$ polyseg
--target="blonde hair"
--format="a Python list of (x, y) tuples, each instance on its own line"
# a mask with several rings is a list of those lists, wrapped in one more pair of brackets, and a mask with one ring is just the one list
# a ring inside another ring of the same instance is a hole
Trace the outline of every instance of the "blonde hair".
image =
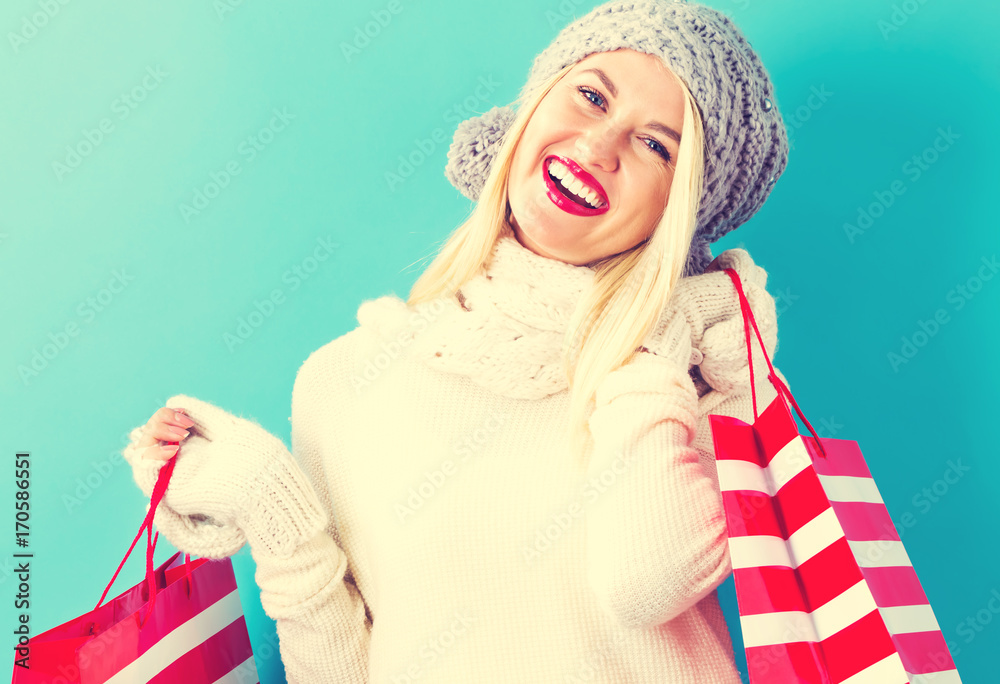
[[(661, 63), (665, 72), (678, 80), (684, 95), (684, 114), (679, 152), (667, 204), (650, 237), (624, 252), (588, 264), (595, 272), (592, 287), (584, 292), (570, 320), (562, 346), (562, 358), (570, 392), (569, 418), (565, 436), (575, 453), (582, 453), (591, 437), (587, 420), (599, 385), (610, 372), (628, 363), (657, 323), (675, 285), (683, 273), (695, 227), (702, 189), (704, 164), (702, 119), (697, 104), (685, 84)], [(507, 209), (508, 181), (514, 154), (529, 120), (544, 97), (576, 64), (566, 66), (530, 93), (522, 93), (517, 104), (517, 113), (496, 154), (478, 200), (469, 217), (446, 238), (437, 255), (413, 285), (407, 302), (410, 306), (449, 296), (484, 269), (501, 234), (510, 234)]]

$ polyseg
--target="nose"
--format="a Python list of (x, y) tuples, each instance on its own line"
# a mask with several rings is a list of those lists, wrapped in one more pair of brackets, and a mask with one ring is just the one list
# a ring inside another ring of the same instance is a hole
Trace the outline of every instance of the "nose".
[(577, 137), (575, 147), (577, 151), (577, 161), (590, 167), (597, 168), (610, 172), (617, 170), (619, 162), (618, 149), (620, 133), (620, 127), (612, 121), (606, 121), (592, 126)]

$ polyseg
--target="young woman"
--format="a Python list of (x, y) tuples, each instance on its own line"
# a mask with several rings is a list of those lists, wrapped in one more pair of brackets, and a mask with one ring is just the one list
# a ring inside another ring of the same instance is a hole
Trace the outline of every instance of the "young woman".
[[(648, 0), (604, 4), (571, 24), (536, 59), (516, 109), (502, 106), (462, 124), (449, 153), (448, 178), (478, 204), (415, 284), (406, 303), (391, 295), (361, 304), (358, 327), (312, 353), (298, 372), (292, 396), (292, 450), (257, 425), (190, 396), (175, 396), (139, 429), (125, 454), (147, 496), (161, 466), (180, 447), (174, 474), (155, 523), (179, 550), (220, 558), (250, 543), (264, 610), (276, 621), (289, 682), (739, 682), (731, 641), (714, 589), (732, 572), (708, 418), (713, 412), (753, 421), (743, 322), (734, 286), (722, 268), (737, 269), (771, 355), (777, 344), (775, 305), (765, 289), (766, 275), (743, 249), (728, 250), (713, 261), (707, 245), (752, 217), (787, 164), (787, 140), (767, 73), (739, 30), (723, 14), (694, 3)], [(755, 349), (758, 402), (774, 399), (762, 355)]]

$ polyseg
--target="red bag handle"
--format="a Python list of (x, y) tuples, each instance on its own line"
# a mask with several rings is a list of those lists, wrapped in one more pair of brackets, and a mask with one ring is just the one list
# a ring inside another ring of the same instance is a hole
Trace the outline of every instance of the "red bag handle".
[[(146, 614), (140, 619), (139, 626), (143, 626), (147, 617), (151, 614), (156, 598), (156, 586), (153, 567), (153, 555), (159, 532), (157, 531), (155, 537), (152, 535), (153, 521), (156, 509), (164, 496), (180, 449), (161, 467), (151, 495), (149, 509), (134, 539), (97, 604), (94, 610), (100, 607), (125, 563), (144, 531), (147, 533), (146, 568), (146, 579), (149, 596), (149, 600)], [(185, 580), (187, 584), (187, 592), (190, 596), (190, 576), (191, 570), (189, 554), (185, 554)], [(178, 442), (169, 442), (168, 444), (178, 445)]]
[(769, 368), (768, 378), (778, 391), (779, 395), (787, 398), (792, 404), (798, 416), (808, 428), (815, 439), (820, 453), (823, 458), (827, 457), (825, 450), (817, 434), (802, 412), (787, 386), (777, 377), (754, 318), (752, 310), (743, 290), (740, 279), (736, 271), (730, 267), (724, 270), (733, 282), (739, 298), (743, 318), (748, 357), (748, 365), (750, 370), (751, 392), (753, 403), (753, 410), (755, 423), (758, 418), (757, 404), (755, 392), (750, 330), (751, 323)]

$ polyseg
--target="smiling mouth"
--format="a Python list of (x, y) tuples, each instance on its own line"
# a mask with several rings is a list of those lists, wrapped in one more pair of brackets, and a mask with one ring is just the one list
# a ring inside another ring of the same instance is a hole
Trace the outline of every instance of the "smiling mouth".
[(607, 203), (599, 193), (583, 183), (570, 173), (569, 168), (554, 158), (548, 165), (546, 172), (555, 185), (558, 191), (570, 200), (581, 206), (592, 209), (598, 209)]
[(571, 159), (555, 155), (546, 158), (543, 167), (545, 183), (548, 189), (547, 195), (554, 204), (568, 213), (580, 216), (594, 216), (608, 212), (609, 204), (603, 189), (597, 180)]

